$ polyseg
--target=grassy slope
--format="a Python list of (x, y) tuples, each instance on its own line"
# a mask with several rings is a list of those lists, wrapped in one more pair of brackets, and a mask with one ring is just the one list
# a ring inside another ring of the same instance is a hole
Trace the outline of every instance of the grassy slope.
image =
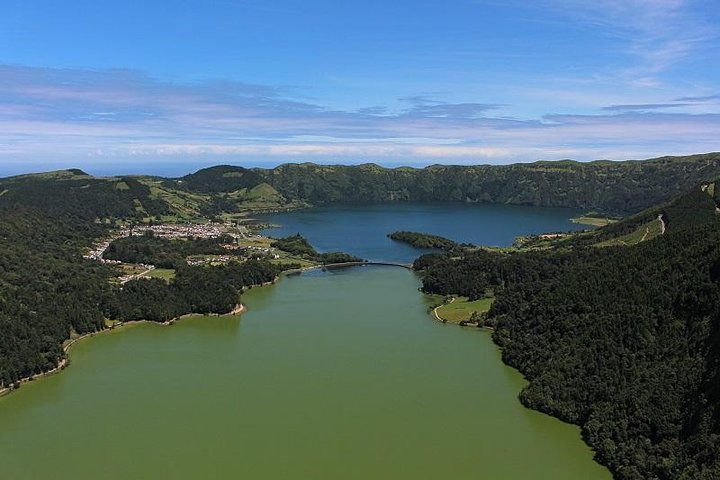
[(596, 246), (600, 247), (620, 245), (634, 245), (641, 242), (650, 240), (660, 235), (662, 231), (661, 222), (659, 218), (640, 225), (634, 232), (625, 235), (599, 242)]
[(145, 276), (152, 278), (160, 278), (169, 281), (175, 277), (175, 269), (164, 269), (158, 268), (152, 270), (148, 272)]
[(162, 180), (142, 178), (141, 182), (149, 186), (153, 196), (166, 202), (170, 207), (172, 214), (170, 216), (178, 220), (190, 220), (195, 219), (201, 216), (200, 212), (203, 205), (207, 203), (210, 197), (204, 194), (187, 192), (171, 188), (164, 185)]
[(484, 298), (473, 301), (469, 301), (467, 297), (457, 297), (453, 302), (441, 306), (437, 308), (436, 312), (440, 318), (451, 323), (457, 323), (468, 320), (474, 312), (481, 313), (488, 312), (495, 298)]
[(617, 223), (618, 219), (588, 214), (578, 217), (570, 219), (573, 223), (592, 226), (599, 227), (605, 226), (613, 223)]
[(666, 231), (679, 231), (689, 226), (720, 221), (720, 211), (716, 206), (720, 201), (716, 194), (715, 182), (706, 182), (695, 186), (688, 192), (669, 201), (647, 209), (592, 231), (581, 232), (556, 239), (546, 239), (530, 237), (522, 245), (521, 249), (536, 249), (571, 248), (578, 245), (590, 245), (601, 247), (624, 245), (625, 246), (634, 245), (651, 240), (662, 234), (662, 223), (659, 218), (661, 217), (665, 223)]

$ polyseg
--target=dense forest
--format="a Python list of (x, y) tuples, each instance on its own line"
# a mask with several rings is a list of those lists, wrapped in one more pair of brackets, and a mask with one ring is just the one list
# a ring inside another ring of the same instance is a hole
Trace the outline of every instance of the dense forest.
[[(188, 175), (179, 180), (183, 188), (192, 191), (207, 193), (229, 193), (246, 188), (251, 188), (263, 182), (263, 178), (259, 175), (251, 170), (242, 167), (232, 166), (217, 166), (201, 170), (191, 175)], [(174, 182), (170, 182), (168, 186), (174, 186)]]
[(284, 268), (263, 260), (251, 260), (242, 263), (231, 262), (223, 266), (202, 267), (196, 266), (178, 266), (175, 277), (169, 282), (161, 279), (137, 279), (125, 283), (122, 289), (117, 290), (108, 305), (107, 314), (110, 318), (127, 321), (132, 320), (147, 320), (163, 322), (188, 313), (206, 314), (211, 313), (221, 314), (229, 312), (240, 300), (240, 293), (244, 288), (273, 281)]
[(169, 212), (169, 205), (154, 195), (149, 187), (136, 178), (122, 177), (110, 180), (91, 177), (80, 170), (75, 169), (45, 174), (19, 176), (0, 180), (0, 207), (15, 206), (34, 207), (48, 215), (76, 218), (86, 220), (125, 218), (141, 218), (146, 215), (159, 216)]
[[(599, 248), (586, 242), (574, 248), (510, 253), (485, 250), (466, 251), (462, 256), (427, 255), (418, 259), (414, 266), (422, 272), (424, 291), (478, 297), (488, 288), (495, 290), (495, 301), (485, 321), (496, 327), (493, 338), (502, 348), (504, 361), (522, 372), (530, 382), (519, 397), (524, 404), (581, 426), (584, 438), (594, 449), (598, 460), (609, 467), (619, 479), (720, 479), (720, 347), (720, 224), (711, 195), (698, 188), (665, 206), (661, 214), (668, 216), (668, 232), (638, 245)], [(608, 233), (596, 234), (602, 240)], [(623, 224), (613, 228), (622, 231)]]
[(303, 200), (313, 204), (403, 201), (461, 201), (542, 206), (571, 207), (620, 214), (634, 213), (684, 193), (696, 184), (720, 177), (720, 153), (684, 157), (667, 157), (650, 160), (621, 162), (600, 161), (587, 163), (570, 161), (528, 163), (503, 166), (458, 166), (436, 165), (421, 169), (409, 168), (385, 168), (372, 164), (356, 166), (328, 166), (312, 164), (286, 164), (273, 169), (252, 169), (255, 173), (289, 200)]
[(397, 231), (387, 235), (390, 239), (408, 244), (419, 249), (436, 249), (449, 251), (459, 247), (458, 243), (445, 237), (418, 232), (402, 231)]
[(119, 274), (114, 267), (84, 259), (81, 253), (97, 239), (108, 235), (114, 219), (136, 220), (150, 212), (162, 213), (164, 204), (153, 196), (147, 187), (131, 178), (109, 181), (92, 179), (78, 170), (0, 179), (0, 388), (17, 384), (19, 379), (53, 369), (63, 356), (62, 345), (73, 333), (84, 334), (106, 328), (105, 319), (130, 320), (141, 319), (164, 321), (186, 313), (221, 313), (230, 311), (238, 302), (242, 288), (272, 281), (282, 269), (297, 267), (287, 264), (282, 267), (263, 261), (232, 262), (224, 267), (189, 266), (174, 260), (196, 252), (207, 253), (218, 249), (224, 238), (212, 239), (170, 240), (149, 236), (118, 240), (112, 253), (126, 259), (159, 261), (168, 260), (178, 270), (172, 282), (155, 279), (132, 280), (121, 286), (109, 282)]
[(128, 263), (151, 264), (157, 267), (174, 269), (186, 264), (186, 257), (194, 255), (208, 255), (239, 254), (244, 252), (240, 249), (228, 250), (221, 245), (234, 243), (232, 237), (226, 236), (211, 238), (197, 238), (171, 239), (155, 236), (152, 231), (148, 231), (142, 235), (118, 238), (110, 243), (104, 254), (104, 258)]
[(271, 246), (300, 257), (326, 265), (342, 263), (350, 263), (363, 262), (364, 260), (358, 257), (342, 252), (336, 252), (318, 253), (306, 239), (299, 234), (276, 239)]
[(99, 306), (113, 295), (107, 278), (112, 273), (101, 264), (83, 260), (80, 255), (80, 247), (91, 237), (100, 234), (102, 230), (96, 225), (68, 218), (59, 221), (49, 218), (38, 210), (20, 207), (0, 210), (0, 385), (7, 386), (21, 378), (53, 368), (62, 356), (61, 344), (69, 337), (71, 329), (81, 334), (104, 328), (104, 314)]

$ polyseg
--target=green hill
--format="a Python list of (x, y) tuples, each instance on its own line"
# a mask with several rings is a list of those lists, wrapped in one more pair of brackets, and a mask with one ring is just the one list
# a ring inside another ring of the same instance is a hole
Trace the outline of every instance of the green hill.
[(148, 216), (157, 216), (170, 213), (167, 203), (153, 195), (149, 187), (134, 177), (106, 179), (94, 178), (77, 170), (12, 177), (0, 180), (0, 191), (4, 192), (0, 200), (0, 208), (16, 205), (35, 208), (48, 214), (60, 215), (69, 213), (82, 219), (129, 218), (142, 218)]
[(607, 161), (579, 162), (568, 160), (499, 166), (455, 166), (435, 165), (420, 169), (405, 167), (390, 169), (372, 163), (355, 166), (304, 164), (285, 164), (272, 169), (248, 168), (226, 165), (207, 168), (181, 178), (169, 179), (150, 177), (94, 178), (79, 170), (68, 170), (0, 179), (0, 200), (4, 202), (20, 201), (47, 208), (57, 207), (52, 199), (73, 203), (67, 196), (76, 197), (75, 206), (81, 210), (101, 209), (103, 205), (132, 200), (132, 206), (116, 212), (96, 212), (98, 216), (143, 215), (147, 217), (187, 219), (203, 216), (300, 207), (319, 204), (412, 201), (474, 202), (578, 208), (609, 214), (621, 215), (634, 214), (667, 201), (698, 184), (720, 177), (720, 153), (711, 153), (682, 157), (665, 157), (641, 161), (611, 162)]
[(631, 245), (650, 240), (665, 233), (678, 231), (706, 224), (716, 224), (719, 220), (717, 205), (718, 201), (715, 191), (715, 182), (708, 182), (696, 186), (687, 193), (671, 200), (654, 206), (597, 230), (580, 234), (560, 240), (555, 244), (570, 243), (577, 245), (594, 244), (600, 246), (625, 245)]
[(177, 184), (180, 188), (192, 191), (206, 193), (229, 193), (243, 189), (252, 188), (263, 182), (263, 178), (253, 171), (242, 167), (236, 166), (221, 165), (200, 170), (194, 173), (178, 179)]
[(618, 162), (601, 161), (584, 163), (567, 160), (556, 162), (541, 162), (500, 166), (456, 166), (436, 165), (421, 169), (405, 168), (388, 169), (372, 164), (353, 166), (328, 166), (309, 163), (282, 165), (273, 169), (252, 169), (255, 173), (289, 200), (302, 200), (313, 204), (403, 201), (451, 201), (501, 203), (523, 205), (571, 207), (617, 214), (634, 213), (679, 195), (699, 183), (720, 177), (720, 153), (710, 153), (683, 157), (664, 157), (650, 160)]
[(579, 208), (613, 214), (634, 213), (672, 198), (700, 183), (720, 177), (720, 153), (710, 153), (681, 157), (664, 157), (640, 161), (613, 162), (609, 161), (579, 162), (568, 160), (495, 166), (489, 165), (465, 166), (434, 165), (424, 168), (387, 168), (374, 164), (354, 165), (285, 164), (271, 169), (220, 166), (207, 168), (181, 178), (164, 182), (169, 188), (204, 194), (221, 195), (247, 191), (263, 184), (271, 185), (274, 204), (294, 202), (310, 204), (354, 203), (409, 201), (454, 201)]

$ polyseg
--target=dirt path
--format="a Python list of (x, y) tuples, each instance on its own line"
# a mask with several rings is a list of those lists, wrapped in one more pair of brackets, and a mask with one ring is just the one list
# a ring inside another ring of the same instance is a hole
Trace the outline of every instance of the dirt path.
[(456, 299), (455, 297), (452, 297), (448, 303), (441, 305), (438, 306), (433, 309), (433, 314), (435, 318), (439, 321), (443, 323), (447, 323), (447, 320), (441, 318), (437, 312), (439, 308), (445, 305), (453, 303)]
[(649, 227), (650, 229), (649, 225), (647, 228), (646, 226), (646, 230), (643, 236), (640, 241), (641, 242), (645, 241), (649, 233)]
[(661, 235), (664, 235), (666, 230), (666, 225), (662, 214), (661, 214), (657, 217), (661, 225)]
[(152, 267), (140, 273), (131, 276), (125, 279), (119, 283), (124, 284), (132, 280), (135, 280), (143, 277), (152, 271), (156, 269), (153, 265)]

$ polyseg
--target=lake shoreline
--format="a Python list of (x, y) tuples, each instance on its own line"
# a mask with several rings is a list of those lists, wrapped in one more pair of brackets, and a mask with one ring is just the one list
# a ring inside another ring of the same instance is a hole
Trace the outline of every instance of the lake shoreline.
[(162, 326), (171, 326), (176, 322), (185, 318), (196, 316), (209, 317), (236, 316), (246, 312), (247, 308), (243, 303), (237, 303), (230, 312), (222, 314), (216, 313), (209, 313), (205, 314), (195, 313), (190, 313), (179, 316), (163, 322), (159, 322), (148, 320), (132, 320), (114, 323), (100, 330), (84, 334), (66, 341), (62, 348), (64, 354), (53, 368), (21, 379), (10, 386), (0, 389), (0, 398), (19, 390), (21, 386), (34, 381), (60, 373), (70, 365), (70, 358), (69, 353), (72, 346), (82, 340), (115, 331), (126, 326), (130, 327), (142, 324), (150, 324)]
[[(196, 316), (213, 317), (241, 315), (247, 311), (247, 307), (241, 303), (237, 303), (230, 312), (221, 314), (217, 313), (210, 313), (204, 314), (191, 312), (162, 322), (147, 320), (132, 320), (114, 323), (100, 330), (86, 333), (66, 341), (62, 348), (64, 354), (53, 368), (23, 378), (11, 385), (0, 389), (0, 398), (10, 394), (19, 389), (23, 385), (61, 372), (70, 365), (69, 351), (74, 344), (81, 340), (114, 331), (125, 326), (132, 326), (146, 323), (164, 326), (170, 326), (182, 319)], [(381, 266), (391, 266), (404, 268), (412, 270), (411, 266), (397, 263), (369, 262), (347, 262), (323, 265), (315, 265), (294, 270), (290, 270), (283, 272), (271, 281), (249, 287), (254, 288), (267, 286), (275, 284), (283, 276), (300, 274), (304, 272), (318, 269), (352, 267), (368, 265)]]
[[(241, 303), (237, 303), (230, 312), (221, 314), (217, 313), (210, 313), (204, 314), (191, 312), (162, 322), (147, 320), (132, 320), (114, 323), (100, 330), (86, 333), (66, 341), (62, 348), (64, 354), (53, 368), (22, 378), (10, 386), (0, 388), (0, 398), (10, 394), (19, 389), (23, 385), (61, 372), (70, 365), (69, 351), (74, 344), (81, 340), (117, 330), (123, 327), (148, 323), (161, 326), (170, 326), (180, 320), (194, 316), (213, 317), (241, 315), (247, 311), (247, 307)], [(299, 274), (308, 271), (325, 268), (337, 268), (367, 265), (386, 265), (412, 269), (404, 265), (369, 262), (349, 262), (336, 264), (320, 265), (315, 265), (294, 270), (283, 272), (270, 282), (251, 286), (250, 288), (264, 287), (275, 284), (282, 276), (287, 275)]]
[[(168, 326), (184, 318), (191, 317), (199, 314), (187, 314), (162, 323), (145, 320), (130, 321), (121, 323), (97, 332), (94, 332), (77, 337), (73, 339), (64, 346), (64, 351), (68, 353), (72, 346), (83, 339), (115, 330), (124, 326), (138, 325), (144, 323), (159, 324), (163, 326)], [(33, 379), (27, 381), (33, 381), (42, 377), (52, 375), (61, 371), (68, 366), (71, 360), (69, 356), (59, 363), (62, 364), (50, 371), (34, 376)], [(559, 418), (537, 409), (531, 408), (521, 402), (519, 402), (523, 409), (539, 413), (569, 425), (575, 425)], [(202, 316), (221, 316), (228, 315), (232, 312), (242, 313), (247, 311), (247, 307), (242, 304), (237, 304), (229, 314), (210, 314)], [(521, 371), (507, 363), (500, 357), (499, 359), (501, 364), (525, 378)], [(318, 269), (322, 269), (322, 265), (317, 266), (308, 267), (303, 271), (308, 271)], [(494, 349), (502, 351), (493, 340), (492, 343)], [(362, 264), (346, 265), (347, 267), (362, 266)], [(285, 272), (276, 279), (281, 279)], [(584, 441), (583, 443), (586, 447), (590, 447)], [(13, 389), (5, 393), (11, 393)], [(276, 282), (270, 282), (271, 285)]]

